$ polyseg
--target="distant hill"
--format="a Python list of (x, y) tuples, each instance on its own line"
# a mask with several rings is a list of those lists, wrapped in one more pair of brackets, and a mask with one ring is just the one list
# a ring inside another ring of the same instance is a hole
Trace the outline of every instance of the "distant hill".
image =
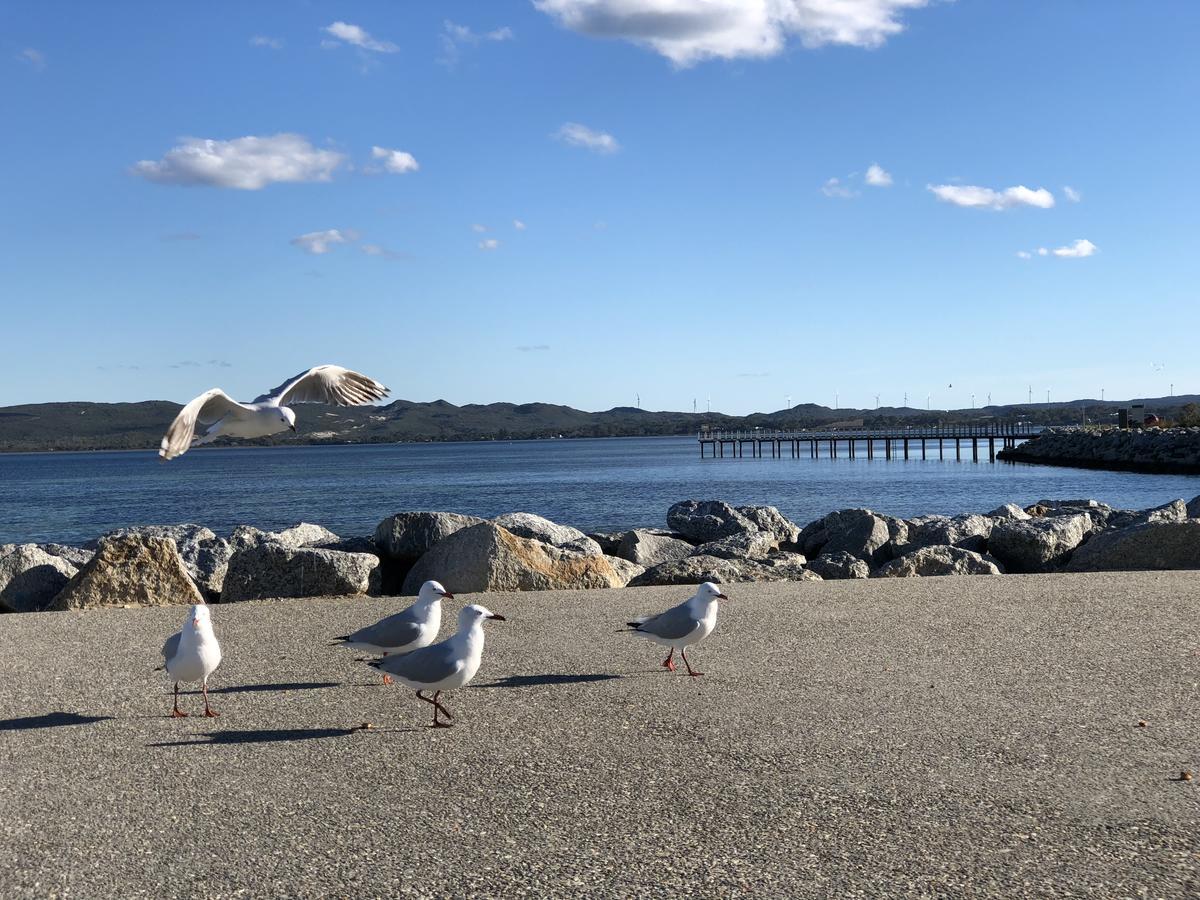
[[(244, 443), (267, 445), (335, 443), (372, 443), (671, 435), (693, 434), (703, 425), (721, 428), (866, 426), (876, 427), (1021, 419), (1039, 424), (1069, 424), (1114, 421), (1118, 409), (1135, 402), (1145, 403), (1147, 411), (1173, 418), (1185, 403), (1200, 402), (1200, 395), (1125, 401), (1078, 400), (1062, 403), (1035, 403), (950, 411), (887, 407), (876, 409), (837, 409), (806, 403), (788, 409), (739, 417), (715, 413), (687, 413), (620, 407), (600, 412), (587, 412), (564, 406), (540, 403), (522, 404), (500, 403), (457, 406), (441, 400), (425, 403), (398, 400), (385, 406), (340, 408), (313, 404), (300, 408), (297, 432)], [(155, 448), (181, 405), (163, 400), (132, 403), (67, 402), (0, 407), (0, 451), (21, 451)]]

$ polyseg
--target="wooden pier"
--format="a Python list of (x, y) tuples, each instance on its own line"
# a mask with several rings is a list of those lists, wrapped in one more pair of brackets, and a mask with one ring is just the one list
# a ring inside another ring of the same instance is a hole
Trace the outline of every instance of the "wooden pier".
[(1042, 428), (1022, 423), (995, 423), (987, 425), (951, 425), (882, 429), (786, 430), (759, 429), (732, 431), (702, 429), (698, 434), (701, 458), (743, 458), (748, 445), (754, 458), (782, 458), (787, 447), (792, 458), (820, 458), (822, 447), (828, 447), (828, 458), (839, 458), (839, 447), (847, 458), (856, 459), (865, 450), (866, 459), (874, 459), (881, 448), (885, 459), (914, 459), (919, 447), (920, 459), (927, 460), (934, 451), (939, 459), (946, 459), (946, 444), (952, 444), (955, 460), (963, 460), (963, 443), (969, 443), (972, 461), (979, 462), (981, 444), (986, 443), (988, 461), (995, 461), (998, 441), (1002, 449), (1015, 447), (1018, 442), (1034, 437)]

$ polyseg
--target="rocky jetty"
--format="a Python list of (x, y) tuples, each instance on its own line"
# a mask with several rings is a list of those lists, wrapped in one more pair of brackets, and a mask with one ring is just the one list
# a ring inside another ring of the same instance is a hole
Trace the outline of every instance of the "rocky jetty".
[(1200, 474), (1200, 427), (1163, 429), (1157, 428), (1136, 429), (1100, 428), (1048, 428), (1035, 437), (1012, 448), (1000, 451), (997, 455), (1000, 460), (1078, 467), (1162, 473)]
[(530, 513), (514, 512), (489, 520), (447, 512), (405, 511), (383, 519), (372, 536), (342, 537), (319, 525), (304, 522), (275, 533), (240, 525), (226, 538), (198, 524), (136, 527), (112, 532), (83, 547), (35, 543), (0, 545), (0, 611), (16, 612), (115, 606), (137, 606), (339, 595), (413, 595), (423, 581), (434, 577), (456, 592), (561, 590), (717, 583), (1128, 570), (1200, 569), (1200, 497), (1142, 510), (1117, 509), (1090, 499), (1045, 499), (1024, 508), (1011, 503), (987, 512), (898, 518), (863, 508), (837, 510), (801, 527), (771, 506), (734, 506), (718, 500), (685, 500), (667, 510), (666, 528), (589, 534)]

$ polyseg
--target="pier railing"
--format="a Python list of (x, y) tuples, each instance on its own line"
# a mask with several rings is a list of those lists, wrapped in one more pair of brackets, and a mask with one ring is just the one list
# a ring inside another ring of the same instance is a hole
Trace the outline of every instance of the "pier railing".
[(791, 450), (792, 457), (800, 457), (801, 444), (807, 444), (808, 456), (818, 458), (821, 445), (828, 445), (828, 456), (838, 457), (839, 445), (843, 445), (849, 458), (857, 458), (859, 445), (865, 445), (868, 460), (874, 458), (876, 445), (881, 443), (886, 459), (893, 459), (893, 448), (905, 459), (910, 459), (910, 444), (919, 447), (921, 458), (926, 460), (930, 443), (934, 445), (940, 459), (945, 459), (945, 444), (952, 444), (956, 458), (962, 459), (962, 442), (969, 443), (973, 459), (978, 462), (980, 443), (985, 441), (989, 459), (994, 460), (998, 440), (1005, 449), (1039, 434), (1043, 427), (1021, 422), (995, 422), (986, 424), (970, 424), (897, 427), (882, 429), (847, 428), (805, 429), (701, 429), (697, 435), (702, 459), (710, 447), (714, 457), (724, 457), (727, 444), (733, 458), (743, 457), (745, 444), (750, 444), (752, 457), (762, 457), (764, 445), (769, 447), (771, 457), (782, 457), (785, 445)]

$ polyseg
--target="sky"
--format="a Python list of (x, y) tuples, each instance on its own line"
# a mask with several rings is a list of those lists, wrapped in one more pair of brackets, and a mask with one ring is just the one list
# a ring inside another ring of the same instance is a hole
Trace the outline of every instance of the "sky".
[(968, 405), (1200, 392), (1198, 200), (1200, 3), (1084, 0), (434, 0), (268, 4), (213, 2), (90, 4), (9, 0), (0, 6), (0, 334), (0, 402), (186, 400), (214, 385), (246, 400), (313, 364), (340, 363), (385, 382), (397, 399), (470, 403), (542, 401), (598, 411), (616, 406), (746, 413), (806, 402), (847, 407)]

